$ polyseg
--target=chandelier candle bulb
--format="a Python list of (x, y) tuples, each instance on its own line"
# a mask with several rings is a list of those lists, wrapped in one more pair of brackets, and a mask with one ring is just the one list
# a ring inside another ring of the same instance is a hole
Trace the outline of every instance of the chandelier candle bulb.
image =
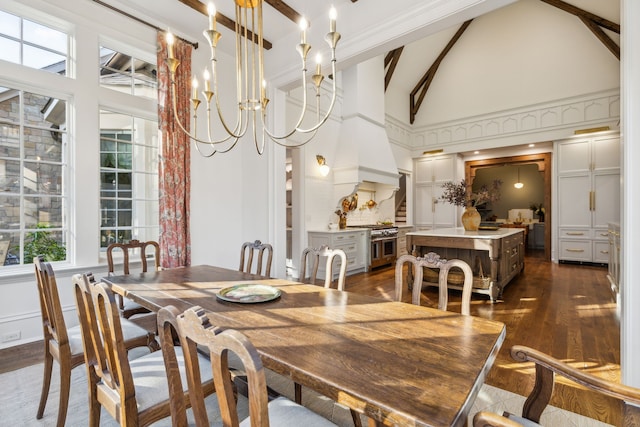
[(322, 59), (320, 54), (317, 54), (316, 57), (316, 74), (318, 75), (322, 75), (321, 66)]
[(335, 8), (335, 7), (332, 6), (329, 13), (330, 21), (330, 32), (336, 32), (336, 24), (337, 12)]
[(193, 77), (192, 84), (192, 99), (198, 99), (198, 95), (197, 91), (198, 85), (198, 81), (196, 77)]
[(301, 44), (306, 44), (307, 39), (306, 38), (306, 32), (308, 25), (307, 21), (304, 17), (302, 18), (301, 19), (299, 24), (301, 31)]
[(207, 9), (209, 17), (209, 30), (216, 30), (216, 19), (215, 17), (217, 12), (214, 4), (210, 2), (208, 5)]
[(168, 55), (169, 59), (174, 59), (174, 46), (173, 48), (174, 42), (174, 37), (172, 33), (171, 32), (167, 32), (166, 37), (167, 46), (168, 50)]

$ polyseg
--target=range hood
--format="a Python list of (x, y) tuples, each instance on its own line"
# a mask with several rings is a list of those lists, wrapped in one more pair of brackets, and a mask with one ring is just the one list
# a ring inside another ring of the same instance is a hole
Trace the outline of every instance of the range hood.
[(343, 195), (356, 190), (361, 183), (366, 182), (388, 185), (397, 188), (399, 180), (398, 170), (385, 128), (384, 63), (384, 56), (378, 56), (342, 71), (343, 101), (342, 113), (343, 119), (339, 132), (337, 150), (334, 162), (334, 183)]

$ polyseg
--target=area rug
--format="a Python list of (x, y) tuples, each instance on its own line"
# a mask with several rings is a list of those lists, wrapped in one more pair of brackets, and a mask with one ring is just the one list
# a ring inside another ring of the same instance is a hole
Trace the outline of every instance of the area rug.
[[(57, 418), (57, 410), (59, 395), (59, 374), (55, 363), (49, 396), (44, 416), (40, 421), (35, 419), (41, 390), (43, 365), (39, 364), (0, 375), (0, 426), (55, 426)], [(525, 398), (516, 394), (488, 385), (483, 385), (470, 413), (469, 426), (473, 415), (477, 412), (483, 410), (500, 413), (506, 411), (518, 414), (522, 409)], [(87, 393), (86, 371), (82, 366), (72, 370), (71, 389), (66, 426), (81, 427), (88, 425)], [(303, 403), (312, 410), (329, 419), (339, 426), (352, 427), (353, 423), (348, 408), (337, 404), (323, 396), (303, 387)], [(604, 427), (608, 425), (595, 420), (553, 407), (548, 407), (543, 415), (542, 424), (547, 426), (580, 427)], [(268, 371), (267, 378), (268, 385), (288, 398), (293, 398), (294, 389), (292, 381)], [(220, 425), (215, 394), (207, 398), (207, 405), (212, 425)], [(117, 427), (118, 423), (103, 409), (100, 426), (105, 427)], [(168, 418), (153, 424), (158, 427), (170, 427), (172, 422)], [(249, 413), (244, 400), (239, 406), (244, 416)]]

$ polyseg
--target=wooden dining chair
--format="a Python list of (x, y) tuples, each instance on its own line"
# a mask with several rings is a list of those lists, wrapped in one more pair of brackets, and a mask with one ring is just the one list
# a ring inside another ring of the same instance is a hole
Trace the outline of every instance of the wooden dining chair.
[[(241, 249), (239, 271), (242, 272), (252, 273), (252, 269), (254, 269), (253, 274), (262, 275), (263, 266), (265, 270), (264, 276), (270, 277), (273, 254), (273, 249), (271, 245), (267, 243), (263, 243), (259, 240), (255, 240), (254, 242), (246, 242), (242, 244)], [(263, 258), (266, 251), (267, 256), (266, 260)]]
[(524, 404), (521, 416), (508, 413), (498, 414), (487, 412), (480, 412), (475, 415), (473, 423), (474, 427), (497, 426), (495, 427), (530, 426), (539, 425), (543, 412), (549, 403), (554, 391), (555, 376), (558, 375), (569, 381), (609, 397), (620, 400), (623, 408), (621, 425), (628, 426), (640, 425), (640, 389), (609, 381), (573, 367), (566, 363), (551, 356), (526, 346), (516, 345), (511, 348), (511, 355), (514, 360), (520, 363), (533, 362), (535, 369), (535, 383)]
[[(120, 316), (118, 305), (111, 290), (103, 283), (90, 284), (86, 275), (77, 275), (73, 278), (78, 306), (82, 308), (81, 326), (88, 380), (89, 408), (89, 427), (99, 427), (102, 406), (121, 426), (145, 426), (171, 415), (168, 383), (162, 352), (157, 351), (129, 360), (124, 342), (124, 331), (123, 324), (126, 320)], [(214, 393), (213, 378), (205, 372), (202, 377), (204, 394)], [(185, 372), (184, 358), (180, 352), (176, 362), (176, 368), (181, 372)], [(185, 389), (182, 394), (182, 400), (187, 401)], [(209, 363), (202, 357), (201, 363)]]
[[(108, 275), (117, 275), (115, 265), (114, 252), (122, 251), (122, 274), (128, 275), (131, 271), (132, 255), (138, 253), (140, 264), (140, 272), (148, 272), (148, 249), (152, 249), (153, 257), (154, 271), (160, 270), (160, 248), (158, 243), (154, 241), (149, 241), (143, 242), (135, 239), (125, 243), (112, 243), (107, 248)], [(149, 313), (148, 309), (124, 297), (118, 296), (119, 307), (123, 317), (128, 318), (136, 314)]]
[(309, 247), (304, 249), (301, 256), (300, 267), (300, 275), (299, 280), (303, 283), (315, 284), (320, 263), (322, 258), (326, 258), (325, 277), (324, 288), (331, 288), (333, 280), (333, 268), (335, 259), (339, 258), (340, 267), (337, 279), (337, 289), (343, 291), (345, 286), (347, 260), (345, 252), (340, 249), (331, 249), (327, 246), (323, 246), (316, 248)]
[[(54, 359), (58, 362), (60, 374), (60, 387), (57, 426), (62, 427), (65, 423), (69, 398), (71, 374), (72, 369), (84, 363), (84, 356), (81, 327), (77, 325), (67, 329), (59, 297), (58, 288), (54, 272), (50, 263), (44, 261), (42, 255), (34, 258), (35, 272), (41, 308), (44, 340), (44, 367), (43, 384), (36, 419), (42, 419), (49, 394), (53, 364)], [(153, 335), (133, 324), (127, 323), (124, 346), (128, 349), (143, 346), (148, 346), (158, 348)]]
[[(207, 353), (211, 361), (208, 375), (213, 374), (221, 419), (224, 427), (250, 426), (254, 427), (281, 426), (295, 426), (316, 427), (335, 426), (335, 424), (306, 408), (283, 397), (279, 397), (269, 401), (264, 370), (259, 353), (247, 337), (238, 331), (230, 329), (223, 331), (211, 324), (204, 310), (200, 307), (193, 307), (181, 314), (174, 306), (162, 308), (158, 314), (159, 331), (166, 324), (176, 328), (181, 346), (177, 347), (169, 334), (161, 334), (161, 343), (169, 378), (170, 390), (178, 390), (177, 399), (172, 395), (172, 409), (173, 425), (183, 426), (187, 424), (185, 401), (179, 393), (182, 388), (182, 379), (176, 368), (176, 348), (181, 348), (188, 368), (186, 378), (188, 383), (189, 397), (197, 427), (211, 426), (204, 402), (205, 394), (200, 385), (200, 379), (204, 377), (203, 365), (198, 363), (199, 349)], [(249, 419), (241, 421), (238, 412), (238, 399), (229, 362), (229, 357), (233, 357), (241, 362), (248, 383)]]
[(420, 301), (424, 268), (430, 268), (439, 269), (438, 278), (439, 296), (438, 309), (443, 310), (447, 310), (448, 302), (448, 277), (452, 268), (458, 267), (462, 272), (464, 276), (462, 293), (461, 310), (461, 314), (466, 315), (470, 315), (470, 305), (473, 282), (473, 273), (471, 267), (464, 261), (457, 259), (445, 260), (435, 253), (431, 252), (422, 257), (417, 257), (406, 254), (401, 256), (396, 260), (395, 279), (395, 301), (402, 301), (402, 296), (405, 285), (404, 264), (408, 263), (413, 272), (412, 304), (420, 305)]

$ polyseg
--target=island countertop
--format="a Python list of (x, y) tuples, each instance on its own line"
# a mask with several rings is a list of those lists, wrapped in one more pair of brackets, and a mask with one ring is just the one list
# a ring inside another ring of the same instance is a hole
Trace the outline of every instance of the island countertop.
[(458, 227), (454, 228), (443, 228), (430, 230), (416, 231), (407, 233), (407, 235), (416, 236), (448, 237), (476, 239), (500, 239), (512, 235), (524, 232), (520, 229), (506, 228), (500, 228), (488, 230), (467, 231), (462, 227)]

